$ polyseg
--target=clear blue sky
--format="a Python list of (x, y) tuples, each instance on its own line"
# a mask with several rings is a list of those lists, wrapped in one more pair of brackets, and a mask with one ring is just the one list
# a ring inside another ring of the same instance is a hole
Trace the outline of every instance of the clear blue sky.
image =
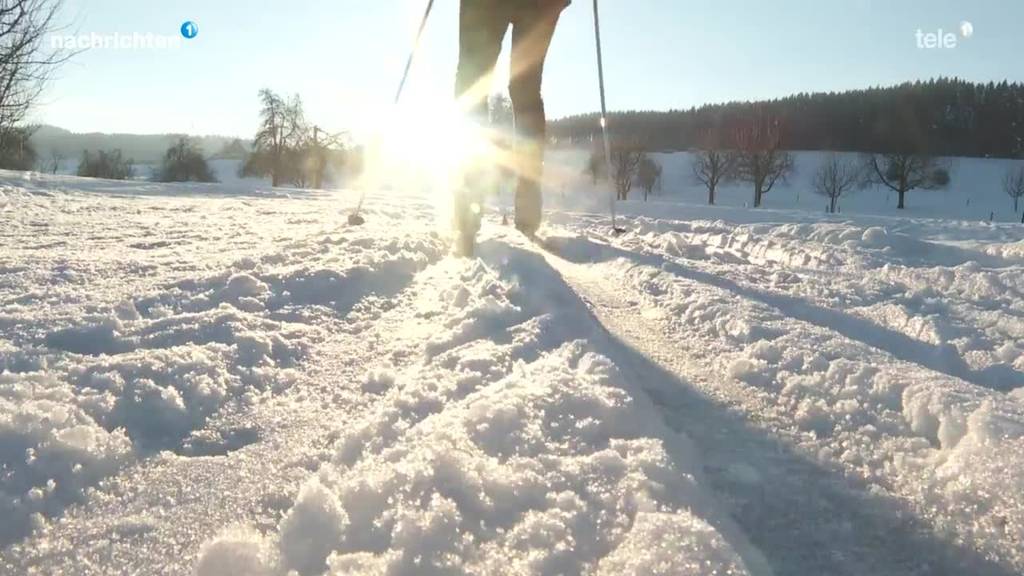
[[(89, 49), (63, 68), (35, 115), (37, 120), (79, 131), (252, 135), (258, 116), (257, 90), (264, 87), (303, 96), (309, 116), (327, 128), (365, 130), (374, 113), (383, 112), (394, 91), (425, 0), (174, 0), (67, 0), (66, 12), (72, 31), (83, 34), (148, 33), (175, 35), (185, 20), (197, 22), (200, 34), (174, 51)], [(669, 109), (730, 100), (764, 99), (804, 91), (841, 90), (945, 75), (982, 81), (999, 80), (1024, 81), (1024, 1), (1011, 0), (602, 0), (609, 102), (611, 109)], [(545, 94), (550, 116), (556, 117), (598, 109), (591, 6), (589, 0), (576, 0), (564, 14), (546, 66)], [(458, 0), (438, 0), (411, 83), (409, 99), (450, 93), (456, 61)], [(962, 21), (972, 22), (975, 33), (952, 49), (920, 49), (916, 32), (957, 31)]]

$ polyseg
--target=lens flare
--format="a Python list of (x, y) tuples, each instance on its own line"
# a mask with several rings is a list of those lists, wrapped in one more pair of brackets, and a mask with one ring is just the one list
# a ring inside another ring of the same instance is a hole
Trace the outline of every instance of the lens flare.
[[(423, 194), (438, 208), (441, 221), (446, 221), (454, 193), (466, 185), (464, 181), (466, 173), (472, 169), (495, 172), (511, 163), (511, 154), (500, 149), (495, 138), (486, 125), (471, 118), (453, 100), (428, 102), (418, 100), (411, 104), (398, 106), (386, 117), (377, 122), (378, 130), (368, 145), (361, 185), (372, 191), (392, 189)], [(478, 201), (471, 207), (478, 214), (483, 208)]]

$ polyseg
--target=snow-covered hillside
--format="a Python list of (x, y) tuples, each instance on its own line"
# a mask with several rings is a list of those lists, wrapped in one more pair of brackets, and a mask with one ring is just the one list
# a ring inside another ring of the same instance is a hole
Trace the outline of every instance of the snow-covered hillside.
[[(817, 210), (751, 210), (692, 202), (625, 203), (627, 234), (611, 238), (605, 216), (553, 210), (539, 247), (487, 216), (476, 259), (450, 257), (440, 205), (428, 193), (371, 193), (364, 227), (344, 224), (355, 193), (274, 190), (242, 181), (209, 185), (126, 183), (2, 172), (0, 180), (0, 573), (6, 574), (532, 574), (1020, 574), (1024, 560), (1024, 225), (898, 217), (882, 210), (826, 218)], [(576, 205), (594, 193), (555, 185), (549, 205)]]

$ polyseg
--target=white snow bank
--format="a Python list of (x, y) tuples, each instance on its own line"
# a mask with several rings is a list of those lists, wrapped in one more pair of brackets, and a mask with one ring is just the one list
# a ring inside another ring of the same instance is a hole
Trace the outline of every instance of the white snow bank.
[(255, 405), (263, 391), (287, 388), (296, 378), (295, 366), (318, 337), (316, 330), (260, 319), (230, 307), (220, 307), (206, 312), (122, 321), (115, 311), (80, 328), (69, 328), (51, 333), (46, 339), (47, 348), (24, 347), (17, 354), (34, 360), (7, 363), (35, 368), (29, 372), (5, 372), (0, 375), (0, 485), (5, 515), (3, 541), (20, 537), (27, 531), (29, 515), (38, 512), (47, 517), (55, 516), (69, 503), (81, 500), (85, 489), (129, 463), (159, 450), (180, 448), (191, 433), (202, 428), (209, 417), (229, 406), (241, 409)]
[[(422, 360), (395, 374), (373, 368), (366, 380), (367, 393), (383, 395), (373, 411), (340, 430), (334, 457), (301, 490), (295, 504), (265, 543), (277, 551), (277, 573), (293, 570), (305, 574), (413, 574), (436, 573), (497, 574), (631, 573), (636, 574), (674, 574), (699, 567), (703, 573), (746, 574), (746, 563), (720, 529), (726, 522), (701, 483), (700, 462), (687, 439), (666, 426), (654, 405), (624, 373), (585, 342), (565, 336), (590, 329), (564, 308), (564, 303), (545, 299), (551, 287), (533, 292), (518, 282), (539, 281), (543, 260), (499, 255), (496, 270), (482, 263), (457, 263), (426, 271), (422, 280), (445, 298), (427, 292), (420, 300), (421, 313), (395, 342), (417, 341)], [(213, 562), (214, 542), (199, 563)], [(555, 282), (558, 275), (547, 273), (546, 281)], [(423, 334), (434, 334), (425, 345)]]
[[(715, 528), (693, 510), (708, 510), (708, 498), (699, 484), (698, 463), (685, 439), (666, 429), (647, 401), (631, 396), (621, 376), (605, 358), (586, 352), (583, 344), (573, 342), (530, 364), (520, 364), (513, 375), (444, 406), (443, 410), (415, 424), (394, 445), (346, 464), (345, 450), (302, 489), (296, 503), (281, 524), (277, 543), (283, 571), (293, 569), (302, 574), (318, 574), (328, 567), (331, 574), (416, 574), (442, 572), (489, 574), (557, 574), (595, 570), (602, 574), (676, 574), (699, 568), (701, 573), (746, 574), (743, 560)], [(214, 542), (200, 560), (200, 566), (213, 561)], [(411, 400), (396, 394), (395, 405)], [(261, 545), (249, 544), (254, 555)]]
[(1024, 448), (1024, 402), (1007, 402), (999, 395), (983, 393), (969, 387), (918, 384), (908, 387), (903, 394), (903, 412), (912, 429), (941, 448), (923, 458), (906, 458), (898, 463), (916, 477), (919, 497), (946, 511), (937, 519), (943, 529), (965, 533), (965, 540), (995, 558), (1004, 558), (1019, 565), (1024, 563), (1024, 553), (1019, 548), (1010, 555), (998, 544), (1002, 541), (1024, 542)]
[(82, 500), (88, 487), (115, 471), (132, 457), (131, 443), (123, 430), (107, 430), (96, 421), (68, 387), (59, 385), (41, 373), (15, 374), (0, 373), (0, 519), (0, 543), (23, 536), (34, 514), (50, 515), (61, 510), (66, 504)]
[[(369, 317), (407, 284), (415, 273), (444, 254), (444, 245), (430, 227), (415, 227), (383, 236), (366, 229), (344, 234), (325, 224), (323, 215), (336, 213), (337, 202), (325, 197), (285, 202), (279, 193), (269, 200), (186, 196), (195, 188), (146, 183), (115, 183), (66, 177), (30, 179), (18, 176), (14, 185), (0, 187), (9, 218), (5, 222), (5, 248), (0, 254), (0, 521), (0, 546), (22, 538), (35, 523), (32, 514), (55, 517), (70, 503), (83, 501), (88, 488), (127, 465), (166, 449), (193, 456), (192, 447), (213, 415), (248, 411), (266, 398), (293, 386), (311, 350), (342, 324)], [(117, 192), (124, 197), (81, 193), (79, 189)], [(178, 192), (185, 197), (160, 197)]]
[[(622, 241), (651, 255), (610, 261), (600, 274), (625, 279), (651, 317), (665, 318), (691, 362), (711, 364), (714, 371), (744, 386), (758, 417), (775, 421), (798, 437), (805, 450), (829, 466), (838, 466), (880, 491), (902, 497), (940, 532), (1007, 566), (1024, 566), (1024, 552), (1015, 544), (1024, 540), (1024, 409), (1020, 353), (1023, 275), (1018, 264), (993, 262), (986, 268), (976, 262), (950, 263), (943, 251), (928, 253), (908, 264), (907, 252), (898, 249), (875, 252), (881, 232), (858, 231), (854, 225), (804, 225), (800, 241), (776, 242), (780, 235), (792, 233), (791, 225), (781, 225), (782, 232), (743, 226), (717, 232), (651, 232), (625, 236)], [(827, 232), (825, 238), (851, 237), (836, 253), (822, 249), (817, 232)], [(791, 257), (818, 250), (831, 258), (829, 266), (819, 266), (821, 259)], [(732, 250), (733, 262), (709, 256), (715, 248)], [(678, 224), (717, 229), (718, 224)]]
[(271, 566), (275, 563), (273, 552), (266, 547), (262, 535), (252, 529), (241, 526), (234, 526), (225, 530), (213, 540), (205, 544), (200, 553), (201, 558), (195, 569), (195, 576), (272, 576)]

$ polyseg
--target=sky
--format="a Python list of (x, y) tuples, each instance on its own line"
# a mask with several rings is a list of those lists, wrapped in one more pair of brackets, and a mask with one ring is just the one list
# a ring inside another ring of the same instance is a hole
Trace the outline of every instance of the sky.
[[(181, 133), (251, 137), (258, 122), (258, 89), (302, 96), (308, 117), (329, 131), (364, 134), (387, 115), (426, 0), (105, 0), (65, 0), (63, 35), (154, 34), (178, 39), (177, 47), (91, 48), (77, 55), (57, 73), (33, 119), (79, 132)], [(834, 91), (950, 75), (977, 81), (1024, 81), (1020, 27), (1024, 21), (1024, 1), (1010, 0), (600, 0), (609, 108), (613, 110), (686, 108), (706, 103), (779, 97), (799, 92)], [(546, 65), (544, 93), (550, 118), (598, 110), (599, 104), (591, 1), (575, 0), (562, 16)], [(458, 0), (437, 0), (402, 103), (411, 107), (451, 96), (458, 49)], [(953, 46), (926, 47), (928, 33), (955, 33)], [(507, 48), (495, 79), (495, 92), (507, 84)], [(181, 38), (180, 28), (185, 21), (195, 22), (199, 33), (192, 39)], [(973, 32), (966, 38), (960, 30), (969, 21)]]

